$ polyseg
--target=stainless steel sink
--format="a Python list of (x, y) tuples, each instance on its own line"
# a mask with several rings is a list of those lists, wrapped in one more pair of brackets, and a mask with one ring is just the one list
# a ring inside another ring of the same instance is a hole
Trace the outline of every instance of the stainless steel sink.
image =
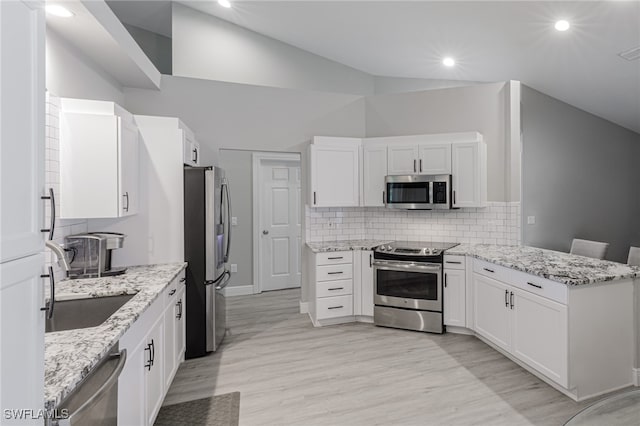
[(124, 295), (96, 298), (68, 300), (55, 302), (53, 317), (45, 320), (45, 332), (51, 332), (92, 327), (99, 326), (136, 294), (131, 295)]

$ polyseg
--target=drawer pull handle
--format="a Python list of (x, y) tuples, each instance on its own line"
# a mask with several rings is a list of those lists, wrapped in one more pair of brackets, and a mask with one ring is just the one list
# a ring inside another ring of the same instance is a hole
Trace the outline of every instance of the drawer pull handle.
[(334, 272), (328, 272), (328, 275), (332, 275), (343, 274), (343, 271), (338, 271)]
[(328, 260), (338, 260), (343, 259), (343, 256), (338, 256), (340, 257), (328, 257)]
[(505, 307), (509, 308), (509, 291), (507, 290), (505, 290)]
[(332, 291), (342, 290), (345, 288), (343, 287), (337, 287), (335, 288), (330, 288), (327, 290)]
[(495, 271), (491, 269), (487, 268), (483, 268), (484, 270), (491, 273), (495, 273)]
[(176, 293), (176, 289), (172, 289), (169, 293), (169, 296), (171, 296)]
[(541, 289), (543, 288), (542, 285), (535, 284), (530, 282), (527, 282), (527, 284), (536, 288)]
[(329, 310), (338, 309), (340, 309), (344, 307), (345, 306), (342, 305), (338, 306), (328, 307)]
[(454, 264), (460, 264), (463, 262), (459, 261), (445, 261), (445, 263)]
[(510, 292), (510, 308), (513, 309), (515, 305), (514, 304), (514, 293), (512, 292)]
[(180, 282), (185, 282), (186, 281), (186, 277), (182, 277), (179, 281)]

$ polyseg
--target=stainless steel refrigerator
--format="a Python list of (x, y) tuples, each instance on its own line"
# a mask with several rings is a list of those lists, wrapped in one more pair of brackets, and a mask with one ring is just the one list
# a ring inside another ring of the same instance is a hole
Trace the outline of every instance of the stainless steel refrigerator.
[(216, 167), (184, 167), (184, 195), (185, 259), (188, 264), (186, 272), (186, 358), (200, 357), (219, 348), (226, 330), (226, 304), (222, 289), (229, 283), (230, 275), (227, 265), (229, 257), (231, 234), (230, 220), (231, 216), (231, 205), (228, 185), (223, 169)]

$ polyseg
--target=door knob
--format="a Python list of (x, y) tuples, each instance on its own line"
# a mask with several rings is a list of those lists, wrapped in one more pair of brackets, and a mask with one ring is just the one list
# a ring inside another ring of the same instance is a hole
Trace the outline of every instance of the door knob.
[(263, 235), (268, 235), (269, 233), (269, 231), (268, 230), (264, 230), (262, 231)]

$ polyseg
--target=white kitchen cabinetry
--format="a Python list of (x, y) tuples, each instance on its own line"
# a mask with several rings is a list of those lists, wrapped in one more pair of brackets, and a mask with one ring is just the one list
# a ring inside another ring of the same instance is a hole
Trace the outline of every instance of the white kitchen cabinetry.
[(0, 6), (0, 61), (2, 68), (0, 75), (0, 190), (2, 198), (0, 205), (0, 405), (1, 424), (8, 425), (18, 424), (25, 425), (34, 424), (37, 419), (27, 417), (21, 420), (7, 418), (4, 409), (31, 410), (36, 415), (44, 406), (44, 312), (40, 310), (44, 305), (43, 288), (49, 282), (42, 279), (44, 260), (44, 237), (40, 230), (43, 226), (44, 196), (45, 102), (45, 20), (42, 4), (16, 1), (8, 2), (1, 1)]
[(350, 207), (359, 206), (360, 202), (359, 197), (360, 178), (359, 167), (359, 151), (360, 139), (348, 138), (315, 137), (309, 148), (310, 181), (309, 204), (313, 207)]
[(354, 321), (353, 282), (353, 251), (340, 251), (336, 252), (311, 253), (309, 313), (315, 326), (348, 322)]
[(505, 350), (510, 350), (511, 344), (511, 313), (509, 309), (510, 297), (508, 286), (494, 279), (477, 274), (474, 274), (474, 292), (475, 298), (474, 313), (475, 317), (474, 319), (475, 331), (499, 347)]
[(414, 143), (408, 144), (395, 143), (391, 142), (388, 147), (388, 175), (401, 175), (414, 174), (418, 173), (418, 162), (417, 162), (419, 154), (418, 145)]
[[(120, 340), (120, 349), (126, 348), (128, 352), (127, 361), (118, 381), (118, 424), (122, 426), (153, 425), (161, 405), (178, 368), (184, 357), (185, 343), (184, 336), (184, 305), (181, 311), (177, 307), (179, 301), (184, 299), (184, 270), (174, 280), (132, 326)], [(177, 312), (183, 315), (177, 317)]]
[[(447, 140), (447, 135), (425, 135), (388, 138), (388, 175), (425, 174), (423, 175), (446, 174), (451, 174), (451, 142)], [(428, 140), (425, 142), (419, 142), (422, 140)]]
[(200, 145), (196, 140), (193, 132), (189, 129), (181, 122), (178, 123), (182, 132), (183, 154), (183, 160), (184, 164), (195, 167), (200, 166), (201, 162), (200, 153)]
[(125, 110), (112, 102), (108, 102), (61, 98), (60, 133), (60, 166), (61, 170), (60, 197), (60, 218), (111, 218), (128, 216), (137, 214), (140, 194), (139, 187), (139, 143), (138, 131), (133, 121), (133, 116)]
[(362, 187), (363, 195), (362, 206), (372, 207), (385, 206), (385, 178), (387, 174), (387, 143), (364, 143), (362, 149)]
[(443, 272), (444, 277), (443, 300), (443, 316), (444, 324), (448, 326), (466, 327), (466, 281), (465, 260), (464, 256), (445, 256), (445, 262)]
[(358, 321), (372, 322), (374, 304), (373, 295), (374, 291), (373, 260), (373, 252), (370, 250), (353, 250), (353, 266), (354, 270), (353, 279), (354, 315)]
[(481, 141), (476, 141), (472, 142), (456, 142), (452, 144), (451, 152), (453, 207), (463, 208), (468, 207), (486, 207), (487, 201), (487, 171), (486, 144)]
[(428, 175), (451, 174), (451, 143), (428, 143), (419, 145), (418, 169), (418, 173)]

